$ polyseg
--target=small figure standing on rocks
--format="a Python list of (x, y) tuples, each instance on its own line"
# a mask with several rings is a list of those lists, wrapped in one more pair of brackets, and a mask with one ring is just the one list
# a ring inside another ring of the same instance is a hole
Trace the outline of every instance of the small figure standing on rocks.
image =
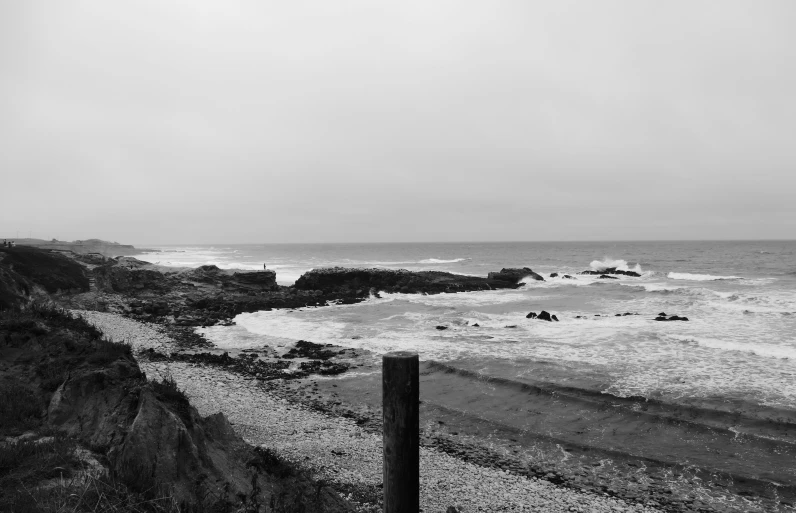
[(267, 270), (266, 264), (263, 264), (263, 269), (266, 270)]

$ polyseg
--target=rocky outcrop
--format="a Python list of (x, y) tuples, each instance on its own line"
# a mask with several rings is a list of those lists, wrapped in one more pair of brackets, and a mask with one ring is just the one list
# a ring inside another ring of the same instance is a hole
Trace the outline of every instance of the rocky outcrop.
[(214, 265), (207, 265), (192, 269), (170, 268), (159, 266), (130, 257), (121, 257), (92, 270), (97, 288), (102, 291), (111, 292), (134, 293), (138, 291), (153, 291), (164, 292), (179, 289), (191, 289), (205, 285), (241, 292), (278, 290), (275, 271), (241, 271), (223, 270)]
[(497, 272), (490, 272), (488, 275), (488, 279), (492, 280), (505, 281), (516, 284), (525, 279), (540, 281), (544, 281), (543, 277), (536, 273), (528, 267), (522, 268), (504, 268)]
[(109, 263), (95, 268), (92, 272), (97, 288), (102, 291), (127, 293), (146, 290), (160, 292), (166, 291), (171, 288), (170, 280), (161, 272), (148, 263), (131, 257), (122, 257)]
[(639, 277), (642, 275), (639, 273), (634, 271), (630, 271), (613, 268), (607, 268), (602, 270), (589, 270), (583, 271), (579, 274), (586, 275), (607, 275), (605, 274), (623, 275), (633, 277)]
[[(282, 497), (285, 504), (295, 504), (298, 511), (350, 512), (348, 504), (322, 483), (317, 483), (273, 455), (247, 445), (235, 432), (222, 414), (201, 417), (173, 381), (149, 382), (139, 368), (128, 346), (108, 342), (101, 333), (81, 319), (60, 312), (39, 307), (12, 319), (6, 313), (0, 322), (0, 346), (4, 351), (4, 365), (0, 370), (0, 393), (7, 397), (9, 384), (17, 383), (15, 390), (46, 406), (42, 414), (35, 403), (25, 417), (24, 430), (48, 432), (77, 444), (81, 453), (88, 454), (111, 479), (145, 498), (168, 497), (187, 511), (259, 511), (275, 497)], [(2, 418), (0, 422), (0, 440), (10, 433), (1, 429), (22, 429)]]
[(468, 276), (436, 271), (415, 271), (374, 268), (351, 268), (336, 267), (311, 270), (300, 277), (292, 288), (297, 290), (318, 291), (322, 294), (329, 294), (341, 296), (367, 297), (371, 291), (377, 292), (381, 291), (399, 293), (426, 293), (430, 294), (513, 288), (517, 288), (517, 283), (506, 280)]

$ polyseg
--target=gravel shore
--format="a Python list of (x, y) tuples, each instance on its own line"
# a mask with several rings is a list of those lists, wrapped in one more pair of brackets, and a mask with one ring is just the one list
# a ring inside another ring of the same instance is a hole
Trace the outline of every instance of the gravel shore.
[[(382, 443), (379, 435), (365, 431), (351, 419), (331, 416), (311, 410), (269, 393), (255, 380), (216, 369), (183, 362), (152, 362), (141, 359), (141, 367), (151, 379), (171, 375), (203, 416), (223, 412), (240, 435), (250, 443), (267, 447), (312, 473), (316, 479), (324, 480), (363, 511), (381, 511), (374, 503), (379, 496), (382, 477)], [(606, 496), (591, 494), (556, 486), (546, 481), (514, 475), (496, 469), (480, 467), (432, 449), (420, 448), (421, 479), (420, 488), (421, 507), (424, 512), (444, 512), (452, 505), (466, 512), (484, 511), (547, 512), (652, 512), (660, 509), (642, 504), (631, 504)], [(167, 354), (174, 348), (173, 342), (158, 326), (140, 323), (115, 314), (86, 311), (76, 311), (114, 340), (130, 343), (136, 351), (151, 348)]]

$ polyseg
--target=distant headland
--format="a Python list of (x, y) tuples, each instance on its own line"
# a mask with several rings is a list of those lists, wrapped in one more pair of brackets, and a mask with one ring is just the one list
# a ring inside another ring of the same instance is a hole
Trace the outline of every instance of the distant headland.
[(13, 240), (16, 245), (32, 246), (42, 249), (70, 252), (77, 254), (85, 254), (96, 253), (107, 257), (126, 256), (157, 251), (149, 249), (138, 249), (131, 245), (121, 244), (114, 242), (106, 241), (99, 239), (93, 239), (69, 241), (63, 241), (55, 239), (48, 240), (32, 238), (10, 238), (0, 237), (2, 239), (9, 241)]

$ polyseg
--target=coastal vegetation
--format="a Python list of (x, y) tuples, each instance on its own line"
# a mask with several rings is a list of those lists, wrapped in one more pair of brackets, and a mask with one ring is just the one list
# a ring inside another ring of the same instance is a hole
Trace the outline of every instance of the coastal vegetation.
[(245, 444), (221, 414), (202, 418), (173, 379), (150, 380), (141, 370), (129, 344), (112, 341), (91, 324), (59, 307), (47, 293), (88, 289), (88, 279), (82, 265), (60, 255), (17, 246), (0, 253), (2, 307), (0, 311), (0, 511), (36, 512), (41, 511), (188, 512), (215, 511), (344, 511), (349, 508), (332, 493), (318, 494), (319, 485), (271, 452)]

